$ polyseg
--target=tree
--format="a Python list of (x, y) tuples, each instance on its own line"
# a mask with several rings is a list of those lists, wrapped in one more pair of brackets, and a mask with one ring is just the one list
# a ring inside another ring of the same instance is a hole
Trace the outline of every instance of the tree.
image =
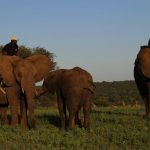
[(44, 48), (41, 47), (37, 47), (32, 49), (33, 54), (40, 54), (47, 55), (53, 63), (53, 68), (56, 69), (56, 64), (57, 64), (54, 60), (55, 55)]
[(31, 55), (32, 53), (32, 52), (31, 48), (25, 47), (27, 46), (21, 45), (23, 46), (19, 46), (19, 49), (18, 56), (22, 57), (20, 58), (25, 58)]

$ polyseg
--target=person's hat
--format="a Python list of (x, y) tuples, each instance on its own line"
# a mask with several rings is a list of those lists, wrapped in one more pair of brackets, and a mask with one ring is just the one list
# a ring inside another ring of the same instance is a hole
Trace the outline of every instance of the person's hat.
[(12, 36), (11, 39), (12, 40), (17, 41), (17, 37), (16, 36)]

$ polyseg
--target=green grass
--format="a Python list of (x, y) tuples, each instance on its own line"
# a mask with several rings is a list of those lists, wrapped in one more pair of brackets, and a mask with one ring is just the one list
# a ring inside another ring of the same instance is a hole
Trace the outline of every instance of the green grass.
[(37, 122), (37, 130), (22, 130), (18, 125), (15, 129), (8, 126), (0, 126), (0, 150), (10, 149), (13, 150), (29, 150), (27, 149), (44, 150), (46, 149), (51, 150), (111, 150), (129, 150), (140, 149), (138, 150), (146, 149), (144, 150), (150, 149), (150, 120), (143, 119), (144, 112), (144, 108), (142, 107), (133, 108), (129, 107), (96, 107), (91, 113), (90, 128), (86, 130), (82, 128), (78, 128), (77, 126), (72, 130), (64, 131), (60, 131), (59, 128), (60, 125), (59, 120), (58, 110), (54, 108), (44, 109), (40, 109), (36, 110)]

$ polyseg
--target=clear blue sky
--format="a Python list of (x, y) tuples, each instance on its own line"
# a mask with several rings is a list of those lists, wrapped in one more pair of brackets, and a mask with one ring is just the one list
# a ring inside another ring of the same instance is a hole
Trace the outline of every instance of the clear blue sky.
[(89, 71), (92, 75), (95, 81), (110, 81), (133, 80), (133, 71), (134, 61), (141, 45), (146, 45), (150, 36), (150, 0), (0, 0), (0, 45), (3, 45), (9, 42), (9, 38), (11, 35), (15, 35), (19, 38), (18, 45), (25, 45), (28, 47), (32, 47), (41, 46), (52, 52), (57, 56), (55, 60), (60, 68), (71, 68), (75, 66), (79, 66)]

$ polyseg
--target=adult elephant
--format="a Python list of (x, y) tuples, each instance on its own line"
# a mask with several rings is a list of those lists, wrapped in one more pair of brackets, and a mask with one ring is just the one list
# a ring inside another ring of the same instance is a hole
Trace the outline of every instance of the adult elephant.
[(138, 54), (135, 62), (134, 71), (134, 76), (137, 87), (144, 101), (145, 105), (146, 114), (145, 115), (146, 117), (150, 117), (150, 47), (148, 46), (142, 46)]
[(91, 107), (92, 99), (94, 91), (94, 86), (93, 82), (92, 77), (88, 72), (78, 67), (76, 67), (72, 69), (62, 69), (51, 72), (48, 75), (44, 80), (43, 85), (43, 90), (42, 88), (39, 92), (39, 96), (40, 95), (48, 91), (51, 93), (55, 93), (56, 91), (57, 96), (57, 100), (58, 106), (61, 122), (61, 128), (64, 129), (66, 128), (66, 107), (67, 107), (69, 114), (69, 128), (73, 128), (74, 126), (75, 120), (80, 126), (81, 122), (79, 115), (79, 111), (83, 106), (84, 122), (84, 127), (87, 128), (89, 124), (89, 115)]
[(37, 82), (43, 79), (48, 73), (51, 69), (52, 67), (52, 63), (50, 59), (47, 56), (43, 55), (33, 55), (26, 58), (27, 59), (22, 59), (16, 56), (0, 56), (0, 73), (1, 79), (5, 86), (6, 93), (12, 116), (11, 124), (15, 126), (18, 122), (18, 105), (20, 101), (21, 119), (21, 124), (22, 128), (26, 128), (27, 126), (27, 110), (29, 111), (29, 115), (30, 123), (31, 128), (35, 128), (35, 118), (34, 111), (35, 103), (34, 99), (35, 93), (35, 82)]

